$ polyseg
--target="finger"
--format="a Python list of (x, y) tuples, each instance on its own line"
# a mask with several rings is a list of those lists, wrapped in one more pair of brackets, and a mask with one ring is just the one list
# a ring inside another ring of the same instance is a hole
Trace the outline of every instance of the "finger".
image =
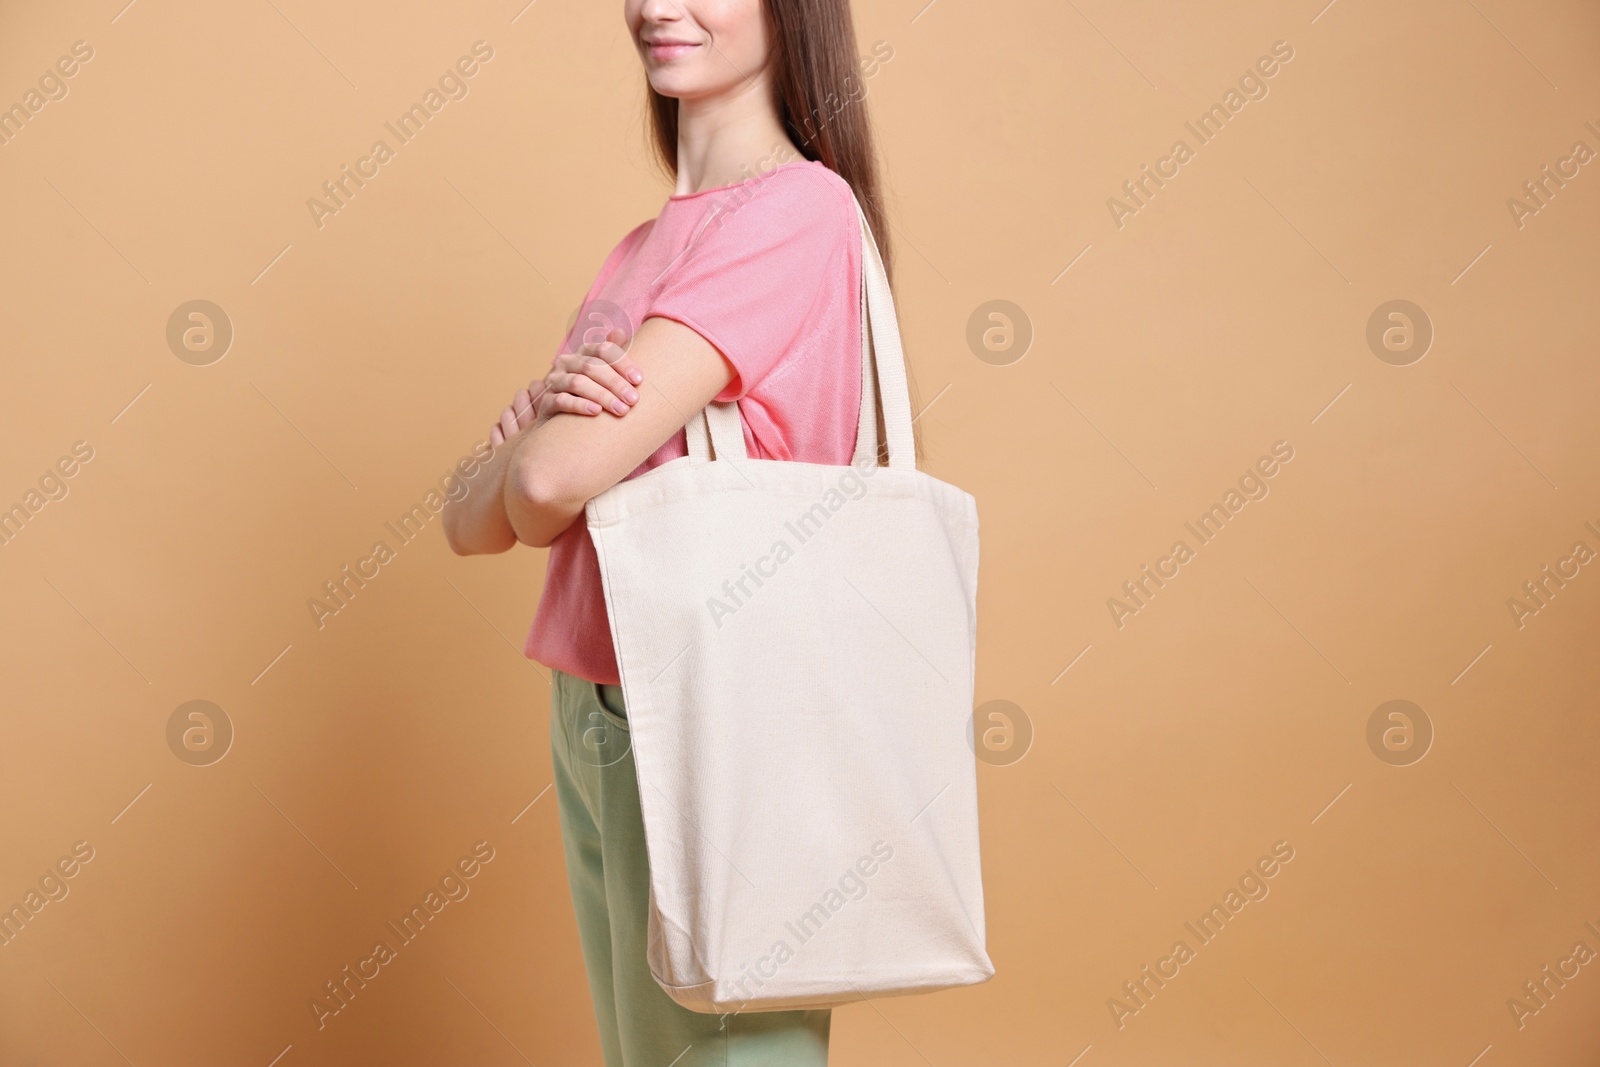
[[(611, 342), (596, 342), (583, 345), (575, 352), (561, 354), (555, 361), (557, 369), (545, 377), (545, 382), (554, 390), (579, 393), (601, 403), (618, 414), (613, 401), (620, 400), (630, 407), (638, 401), (638, 393), (628, 384), (630, 376), (635, 384), (642, 382), (642, 374), (626, 355), (622, 348)], [(587, 376), (601, 385), (607, 395), (597, 395), (592, 391), (575, 388), (572, 384), (578, 376)]]
[[(626, 414), (630, 405), (599, 382), (586, 371), (563, 376), (557, 387), (557, 391), (564, 394), (577, 396), (600, 405), (618, 415)], [(597, 363), (590, 368), (595, 373), (605, 372), (610, 374), (609, 369)]]
[(614, 330), (606, 339), (587, 343), (580, 346), (574, 354), (580, 356), (599, 355), (609, 363), (614, 362), (625, 352), (626, 335), (619, 330)]
[(560, 394), (556, 391), (547, 389), (535, 399), (534, 404), (536, 415), (536, 420), (546, 420), (552, 415), (562, 410), (556, 401)]
[(632, 362), (626, 358), (625, 351), (631, 340), (629, 333), (621, 327), (616, 327), (608, 335), (606, 339), (624, 350), (624, 355), (618, 360), (612, 360), (613, 364), (626, 364), (624, 368), (618, 368), (635, 384), (639, 384), (642, 380), (642, 374)]
[(509, 406), (502, 413), (499, 423), (504, 439), (508, 439), (516, 434), (520, 428), (514, 412)]
[(540, 419), (548, 419), (551, 415), (564, 412), (588, 416), (598, 415), (602, 409), (598, 403), (566, 392), (559, 389), (553, 388), (545, 391), (536, 401), (535, 405)]
[[(642, 373), (627, 355), (626, 350), (616, 343), (608, 341), (581, 346), (578, 352), (571, 354), (563, 364), (563, 369), (569, 372), (581, 370), (605, 384), (617, 395), (626, 397), (627, 393), (613, 385), (608, 376), (593, 374), (590, 370), (593, 360), (598, 360), (614, 370), (618, 376), (636, 385), (642, 383)], [(637, 400), (636, 395), (627, 401), (634, 404)]]
[(598, 415), (602, 409), (598, 403), (563, 391), (552, 391), (542, 398), (541, 409), (547, 413), (564, 412), (589, 416)]
[[(638, 394), (629, 384), (626, 374), (628, 364), (624, 354), (618, 364), (609, 363), (603, 355), (584, 357), (584, 362), (578, 371), (592, 379), (612, 394), (631, 406), (638, 402)], [(613, 347), (614, 352), (622, 351)]]
[[(629, 357), (625, 348), (615, 341), (608, 341), (596, 345), (594, 355), (602, 360), (635, 385), (642, 383), (642, 373)], [(613, 337), (621, 336), (626, 339), (621, 330), (613, 331)]]
[(551, 371), (545, 375), (543, 380), (548, 383), (561, 374), (571, 373), (581, 369), (585, 361), (590, 356), (586, 350), (591, 346), (585, 345), (575, 351), (558, 355), (552, 363)]
[(625, 377), (635, 385), (642, 384), (642, 373), (624, 351), (611, 365), (614, 370)]
[(497, 449), (503, 444), (505, 439), (502, 434), (498, 422), (491, 429), (489, 440), (492, 449)]
[(519, 428), (524, 428), (534, 420), (533, 403), (533, 397), (529, 390), (523, 389), (515, 394), (512, 405), (512, 409), (515, 413)]
[(596, 341), (588, 341), (579, 346), (578, 351), (584, 354), (589, 354), (601, 346), (606, 345), (626, 346), (629, 340), (629, 334), (621, 328), (614, 328), (601, 339)]

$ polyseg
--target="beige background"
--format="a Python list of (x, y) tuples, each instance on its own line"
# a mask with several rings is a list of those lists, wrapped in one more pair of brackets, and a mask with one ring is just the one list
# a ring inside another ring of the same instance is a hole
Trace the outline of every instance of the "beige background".
[[(1596, 688), (1600, 576), (1590, 564), (1519, 630), (1506, 602), (1580, 540), (1600, 551), (1595, 285), (1600, 165), (1592, 162), (1519, 229), (1506, 201), (1580, 140), (1600, 151), (1599, 15), (1591, 3), (1494, 0), (1197, 5), (871, 0), (856, 5), (861, 51), (884, 40), (894, 55), (869, 84), (896, 225), (899, 291), (930, 471), (976, 494), (983, 523), (978, 701), (1014, 701), (1035, 733), (1020, 761), (980, 767), (990, 947), (999, 973), (984, 987), (839, 1009), (832, 1052), (837, 1065), (1581, 1065), (1600, 1059), (1600, 964), (1590, 962), (1520, 1028), (1506, 1002), (1582, 942), (1600, 952)], [(305, 603), (427, 492), (549, 355), (608, 249), (667, 195), (645, 152), (639, 71), (615, 3), (315, 4), (300, 0), (9, 3), (0, 19), (0, 103), (17, 102), (78, 39), (95, 55), (1, 152), (0, 505), (18, 503), (78, 440), (94, 454), (0, 554), (3, 643), (0, 904), (16, 903), (80, 840), (95, 854), (0, 954), (0, 1063), (11, 1064), (596, 1064), (599, 1059), (550, 793), (547, 672), (517, 654), (543, 580), (544, 552), (455, 559), (435, 521), (319, 632)], [(304, 204), (479, 39), (495, 52), (456, 100), (320, 230)], [(496, 856), (429, 928), (319, 1032), (307, 1002), (481, 840)], [(1228, 527), (1119, 630), (1105, 604), (1280, 439), (1295, 455)], [(1121, 230), (1106, 205), (1281, 39), (1295, 58)], [(1280, 840), (1295, 858), (1120, 1029), (1107, 1005)], [(1420, 362), (1382, 363), (1364, 340), (1369, 315), (1393, 298), (1420, 304), (1437, 334)], [(168, 316), (194, 298), (221, 305), (236, 333), (221, 361), (193, 367), (167, 348)], [(219, 704), (237, 732), (223, 760), (191, 767), (166, 742), (173, 709), (195, 698)], [(1424, 759), (1397, 767), (1368, 748), (1368, 717), (1391, 698), (1415, 702), (1436, 732)], [(1035, 335), (1022, 359), (994, 366), (967, 347), (968, 317), (992, 298), (1020, 305)]]

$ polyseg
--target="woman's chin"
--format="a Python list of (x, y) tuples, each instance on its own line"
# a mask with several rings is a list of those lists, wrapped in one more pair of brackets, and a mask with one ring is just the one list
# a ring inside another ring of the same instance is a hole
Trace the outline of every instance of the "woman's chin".
[(730, 79), (723, 70), (710, 77), (706, 73), (683, 69), (675, 69), (670, 66), (658, 66), (646, 71), (648, 81), (652, 89), (660, 95), (684, 101), (726, 94), (739, 88), (739, 79)]
[(652, 89), (660, 95), (677, 99), (691, 98), (703, 94), (705, 88), (695, 79), (686, 77), (680, 72), (660, 68), (647, 74)]

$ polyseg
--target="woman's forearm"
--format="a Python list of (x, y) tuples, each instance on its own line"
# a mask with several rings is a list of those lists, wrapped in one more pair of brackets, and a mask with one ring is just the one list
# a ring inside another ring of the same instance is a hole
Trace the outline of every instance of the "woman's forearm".
[[(535, 547), (548, 547), (583, 515), (586, 502), (624, 479), (684, 428), (688, 413), (700, 410), (734, 380), (737, 371), (714, 345), (690, 327), (662, 317), (648, 317), (638, 329), (627, 352), (630, 365), (648, 385), (622, 413), (600, 410), (583, 413), (533, 404), (523, 394), (502, 417), (502, 426), (512, 430), (487, 467), (485, 485), (461, 502), (460, 512), (446, 528), (457, 553), (502, 552), (519, 542)], [(539, 409), (532, 422), (516, 430), (519, 411)]]

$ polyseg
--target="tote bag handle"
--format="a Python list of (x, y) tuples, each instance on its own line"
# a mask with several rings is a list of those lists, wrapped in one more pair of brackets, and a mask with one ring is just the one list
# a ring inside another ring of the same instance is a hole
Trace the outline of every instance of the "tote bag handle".
[[(869, 223), (857, 199), (858, 216), (862, 237), (862, 279), (861, 402), (853, 463), (869, 458), (875, 465), (879, 448), (877, 420), (881, 405), (889, 452), (888, 467), (915, 470), (910, 403), (900, 330), (887, 275)], [(736, 402), (711, 402), (686, 424), (688, 454), (693, 463), (718, 458), (748, 458)]]

